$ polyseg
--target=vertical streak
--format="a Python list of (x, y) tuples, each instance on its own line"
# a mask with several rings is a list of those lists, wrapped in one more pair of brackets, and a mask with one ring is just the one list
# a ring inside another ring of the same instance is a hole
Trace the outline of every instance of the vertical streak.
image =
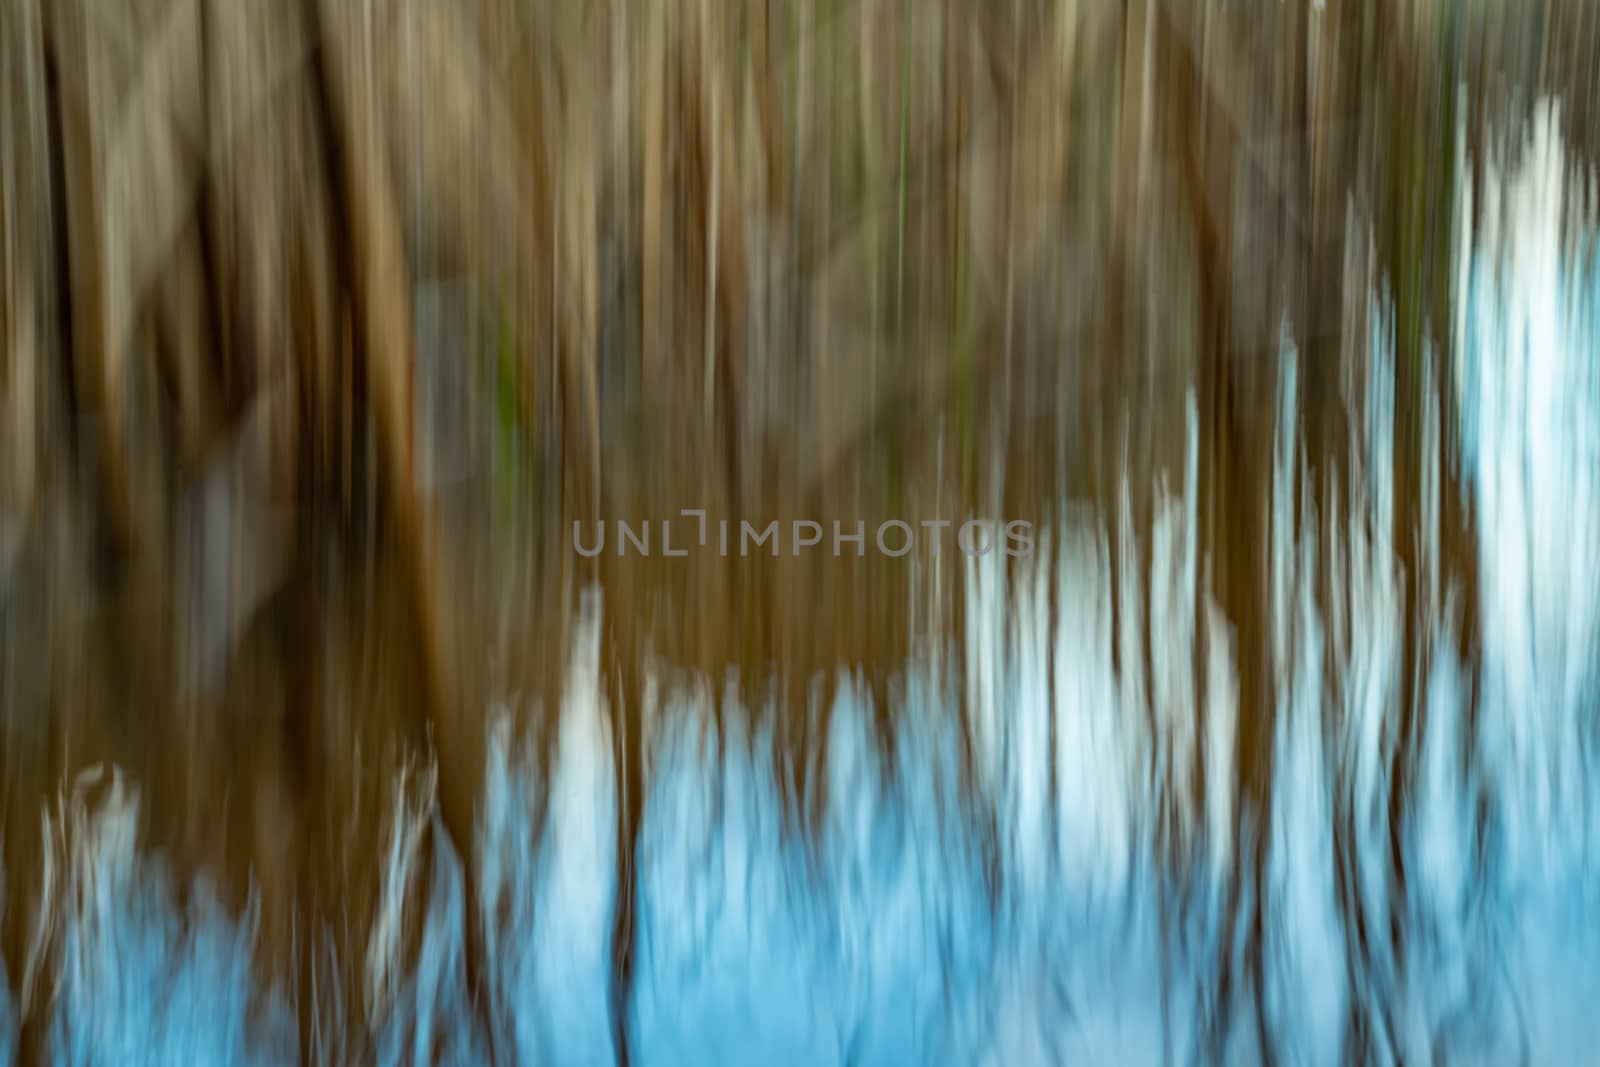
[[(716, 294), (720, 213), (720, 184), (721, 120), (717, 82), (722, 72), (709, 63), (711, 69), (704, 75), (709, 82), (707, 108), (711, 142), (710, 179), (707, 230), (707, 271), (705, 301), (704, 389), (703, 402), (708, 449), (715, 441), (714, 396), (716, 365)], [(704, 52), (710, 52), (712, 30), (706, 4), (701, 4), (702, 32), (708, 37), (703, 46)], [(714, 57), (707, 55), (707, 59), (721, 59), (719, 54)]]
[(902, 90), (901, 97), (898, 189), (895, 333), (898, 341), (903, 331), (903, 293), (906, 181), (910, 80), (913, 41), (911, 32), (912, 14), (911, 0), (905, 0), (902, 33)]

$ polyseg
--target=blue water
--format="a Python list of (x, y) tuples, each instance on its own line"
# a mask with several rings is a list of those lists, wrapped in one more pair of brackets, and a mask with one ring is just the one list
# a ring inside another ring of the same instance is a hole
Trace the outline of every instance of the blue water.
[[(775, 781), (774, 707), (743, 708), (709, 679), (662, 672), (645, 699), (647, 793), (637, 855), (633, 987), (620, 1004), (611, 977), (617, 802), (595, 596), (586, 600), (560, 712), (558, 756), (546, 781), (502, 715), (495, 718), (477, 842), (478, 899), (467, 899), (459, 861), (432, 811), (426, 767), (397, 785), (383, 908), (370, 936), (363, 1002), (319, 1008), (318, 1039), (335, 1049), (350, 1026), (371, 1034), (381, 1063), (423, 1063), (438, 1034), (447, 1062), (612, 1063), (616, 1011), (634, 1063), (997, 1063), (1227, 1061), (1600, 1062), (1591, 1029), (1600, 990), (1599, 778), (1593, 772), (1600, 666), (1600, 272), (1593, 220), (1577, 217), (1594, 179), (1569, 168), (1547, 108), (1513, 167), (1485, 164), (1480, 231), (1459, 228), (1455, 365), (1435, 365), (1464, 414), (1461, 440), (1444, 441), (1440, 412), (1425, 405), (1419, 427), (1432, 447), (1459, 457), (1476, 519), (1480, 617), (1470, 621), (1440, 564), (1438, 477), (1421, 481), (1414, 585), (1432, 625), (1417, 653), (1418, 739), (1403, 748), (1395, 708), (1406, 702), (1401, 567), (1394, 531), (1392, 325), (1379, 284), (1367, 330), (1373, 383), (1347, 396), (1361, 428), (1347, 463), (1353, 490), (1338, 514), (1317, 514), (1292, 413), (1303, 377), (1293, 337), (1285, 333), (1268, 541), (1274, 751), (1266, 805), (1240, 808), (1233, 762), (1240, 721), (1232, 631), (1216, 608), (1189, 595), (1206, 566), (1198, 551), (1195, 416), (1183, 477), (1154, 487), (1125, 485), (1117, 515), (1063, 514), (1030, 567), (1008, 576), (997, 558), (966, 560), (966, 631), (953, 646), (928, 645), (893, 686), (894, 758), (887, 756), (867, 690), (845, 677), (828, 701), (782, 712), (827, 717), (826, 802), (819, 834), (796, 834)], [(119, 780), (92, 813), (72, 789), (44, 816), (55, 848), (43, 891), (55, 904), (36, 941), (60, 966), (30, 969), (0, 1000), (0, 1035), (13, 1032), (17, 1003), (49, 1004), (53, 1058), (73, 1064), (282, 1062), (298, 1055), (288, 998), (251, 985), (251, 919), (225, 916), (201, 891), (181, 917), (159, 859), (137, 849), (135, 788)], [(1155, 492), (1148, 570), (1112, 569), (1112, 538), (1131, 546), (1131, 500)], [(486, 928), (487, 1009), (473, 1011), (465, 990), (466, 924)], [(396, 965), (400, 916), (426, 914), (420, 964)], [(1370, 245), (1353, 221), (1349, 270), (1371, 274)], [(1459, 660), (1456, 637), (1474, 620), (1482, 641), (1472, 664)], [(1334, 596), (1318, 602), (1317, 570), (1329, 569)], [(542, 835), (534, 826), (535, 796), (550, 799)], [(1113, 669), (1142, 659), (1149, 626), (1148, 672)], [(1402, 803), (1390, 803), (1394, 774), (1406, 776)]]

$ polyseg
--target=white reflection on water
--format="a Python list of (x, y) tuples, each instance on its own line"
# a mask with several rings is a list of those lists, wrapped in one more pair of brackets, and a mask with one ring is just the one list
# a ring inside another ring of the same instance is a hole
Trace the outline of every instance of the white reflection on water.
[[(599, 650), (599, 604), (587, 603), (548, 782), (502, 724), (494, 732), (480, 833), (480, 900), (466, 901), (459, 863), (431, 814), (399, 794), (383, 915), (369, 953), (367, 1003), (353, 1010), (373, 1032), (380, 1063), (427, 1062), (437, 1036), (446, 1061), (611, 1063), (619, 1010), (632, 1059), (654, 1063), (1147, 1062), (1278, 1057), (1294, 1061), (1577, 1062), (1592, 1054), (1588, 1009), (1600, 1000), (1600, 902), (1591, 870), (1597, 629), (1595, 544), (1600, 543), (1600, 281), (1592, 219), (1583, 219), (1549, 108), (1513, 166), (1485, 165), (1479, 231), (1460, 224), (1456, 391), (1465, 439), (1443, 442), (1440, 412), (1425, 405), (1419, 428), (1430, 448), (1460, 449), (1477, 521), (1481, 650), (1471, 667), (1456, 657), (1462, 599), (1440, 571), (1438, 472), (1419, 482), (1418, 592), (1432, 625), (1417, 653), (1418, 734), (1401, 744), (1406, 612), (1394, 527), (1392, 326), (1373, 317), (1371, 386), (1358, 401), (1351, 498), (1336, 514), (1316, 515), (1293, 419), (1279, 417), (1269, 534), (1273, 757), (1265, 817), (1239, 806), (1233, 760), (1240, 719), (1231, 632), (1214, 605), (1197, 603), (1196, 421), (1181, 485), (1159, 487), (1148, 574), (1110, 561), (1133, 558), (1128, 485), (1113, 534), (1094, 516), (1067, 514), (1033, 566), (1009, 581), (994, 558), (967, 562), (967, 624), (957, 673), (934, 652), (908, 666), (896, 691), (894, 755), (886, 754), (865, 689), (845, 681), (831, 705), (784, 712), (827, 717), (826, 816), (815, 840), (792, 831), (775, 777), (774, 709), (723, 710), (706, 680), (655, 678), (647, 692), (648, 786), (635, 866), (635, 965), (626, 998), (612, 984), (617, 792)], [(55, 1058), (70, 1063), (217, 1062), (292, 1057), (282, 1001), (250, 989), (248, 931), (203, 904), (180, 926), (159, 868), (136, 860), (132, 799), (119, 791), (92, 820), (75, 804), (51, 824), (75, 823), (54, 894), (60, 981), (11, 995), (53, 998)], [(468, 1010), (463, 932), (468, 921), (486, 924), (487, 1010)], [(413, 906), (426, 914), (420, 966), (396, 972), (391, 921)], [(1298, 354), (1286, 336), (1280, 417), (1294, 410)], [(413, 870), (424, 833), (440, 845), (426, 877)], [(961, 767), (963, 703), (973, 756), (970, 782)], [(1113, 668), (1141, 660), (1149, 625), (1149, 673)], [(1406, 776), (1403, 803), (1390, 803), (1396, 769)], [(1318, 602), (1319, 567), (1335, 594)]]

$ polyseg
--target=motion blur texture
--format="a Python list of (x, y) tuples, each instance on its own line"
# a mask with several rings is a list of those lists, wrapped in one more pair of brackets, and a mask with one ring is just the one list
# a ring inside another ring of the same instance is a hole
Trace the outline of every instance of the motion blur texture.
[[(1590, 1062), (1600, 989), (1600, 529), (1600, 6), (1591, 0), (1228, 3), (1223, 0), (750, 0), (0, 0), (0, 1063), (445, 1062)], [(572, 521), (659, 521), (688, 508), (748, 521), (1032, 520), (1038, 553), (690, 556), (574, 552)]]

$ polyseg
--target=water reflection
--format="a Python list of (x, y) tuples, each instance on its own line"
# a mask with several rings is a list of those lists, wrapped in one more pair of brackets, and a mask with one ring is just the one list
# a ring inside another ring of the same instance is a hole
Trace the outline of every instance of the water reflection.
[[(176, 894), (160, 860), (135, 848), (136, 794), (114, 775), (70, 789), (45, 816), (44, 914), (18, 988), (0, 998), (0, 1035), (37, 1004), (50, 1003), (49, 1059), (73, 1063), (277, 1061), (294, 1058), (292, 1010), (316, 1011), (315, 1048), (341, 1049), (345, 1027), (371, 1028), (379, 1062), (614, 1062), (962, 1063), (1228, 1061), (1580, 1062), (1590, 1053), (1588, 1010), (1600, 997), (1600, 889), (1593, 880), (1594, 743), (1600, 528), (1600, 278), (1592, 180), (1565, 159), (1554, 105), (1544, 105), (1519, 151), (1485, 161), (1481, 184), (1460, 197), (1454, 364), (1425, 360), (1417, 427), (1425, 453), (1458, 456), (1476, 520), (1477, 613), (1441, 562), (1443, 484), (1436, 469), (1408, 486), (1416, 529), (1396, 526), (1394, 314), (1381, 285), (1371, 294), (1370, 373), (1355, 401), (1347, 496), (1315, 493), (1296, 412), (1306, 377), (1292, 329), (1283, 327), (1267, 538), (1271, 706), (1265, 726), (1240, 704), (1234, 632), (1216, 603), (1191, 595), (1204, 568), (1197, 510), (1198, 417), (1190, 399), (1182, 480), (1147, 488), (1124, 479), (1116, 515), (1063, 512), (1031, 564), (1008, 573), (998, 555), (966, 562), (964, 634), (953, 647), (930, 641), (898, 675), (884, 716), (871, 689), (847, 676), (803, 707), (743, 705), (739, 688), (657, 666), (644, 684), (643, 817), (629, 862), (618, 863), (618, 776), (598, 594), (586, 599), (573, 644), (553, 763), (544, 764), (503, 719), (494, 729), (474, 849), (480, 871), (470, 900), (461, 861), (434, 812), (425, 769), (398, 784), (360, 995), (314, 989), (314, 1010), (260, 985), (251, 967), (252, 921), (226, 918), (203, 889)], [(1251, 801), (1237, 735), (1270, 731), (1265, 804)], [(777, 724), (806, 716), (826, 742), (798, 777)], [(782, 782), (805, 780), (818, 832), (800, 832)], [(483, 929), (483, 988), (468, 990), (469, 929)], [(1447, 440), (1436, 397), (1453, 393), (1463, 412), (1461, 439)], [(1131, 500), (1155, 493), (1148, 546), (1138, 547)], [(1351, 270), (1371, 248), (1352, 221)]]

